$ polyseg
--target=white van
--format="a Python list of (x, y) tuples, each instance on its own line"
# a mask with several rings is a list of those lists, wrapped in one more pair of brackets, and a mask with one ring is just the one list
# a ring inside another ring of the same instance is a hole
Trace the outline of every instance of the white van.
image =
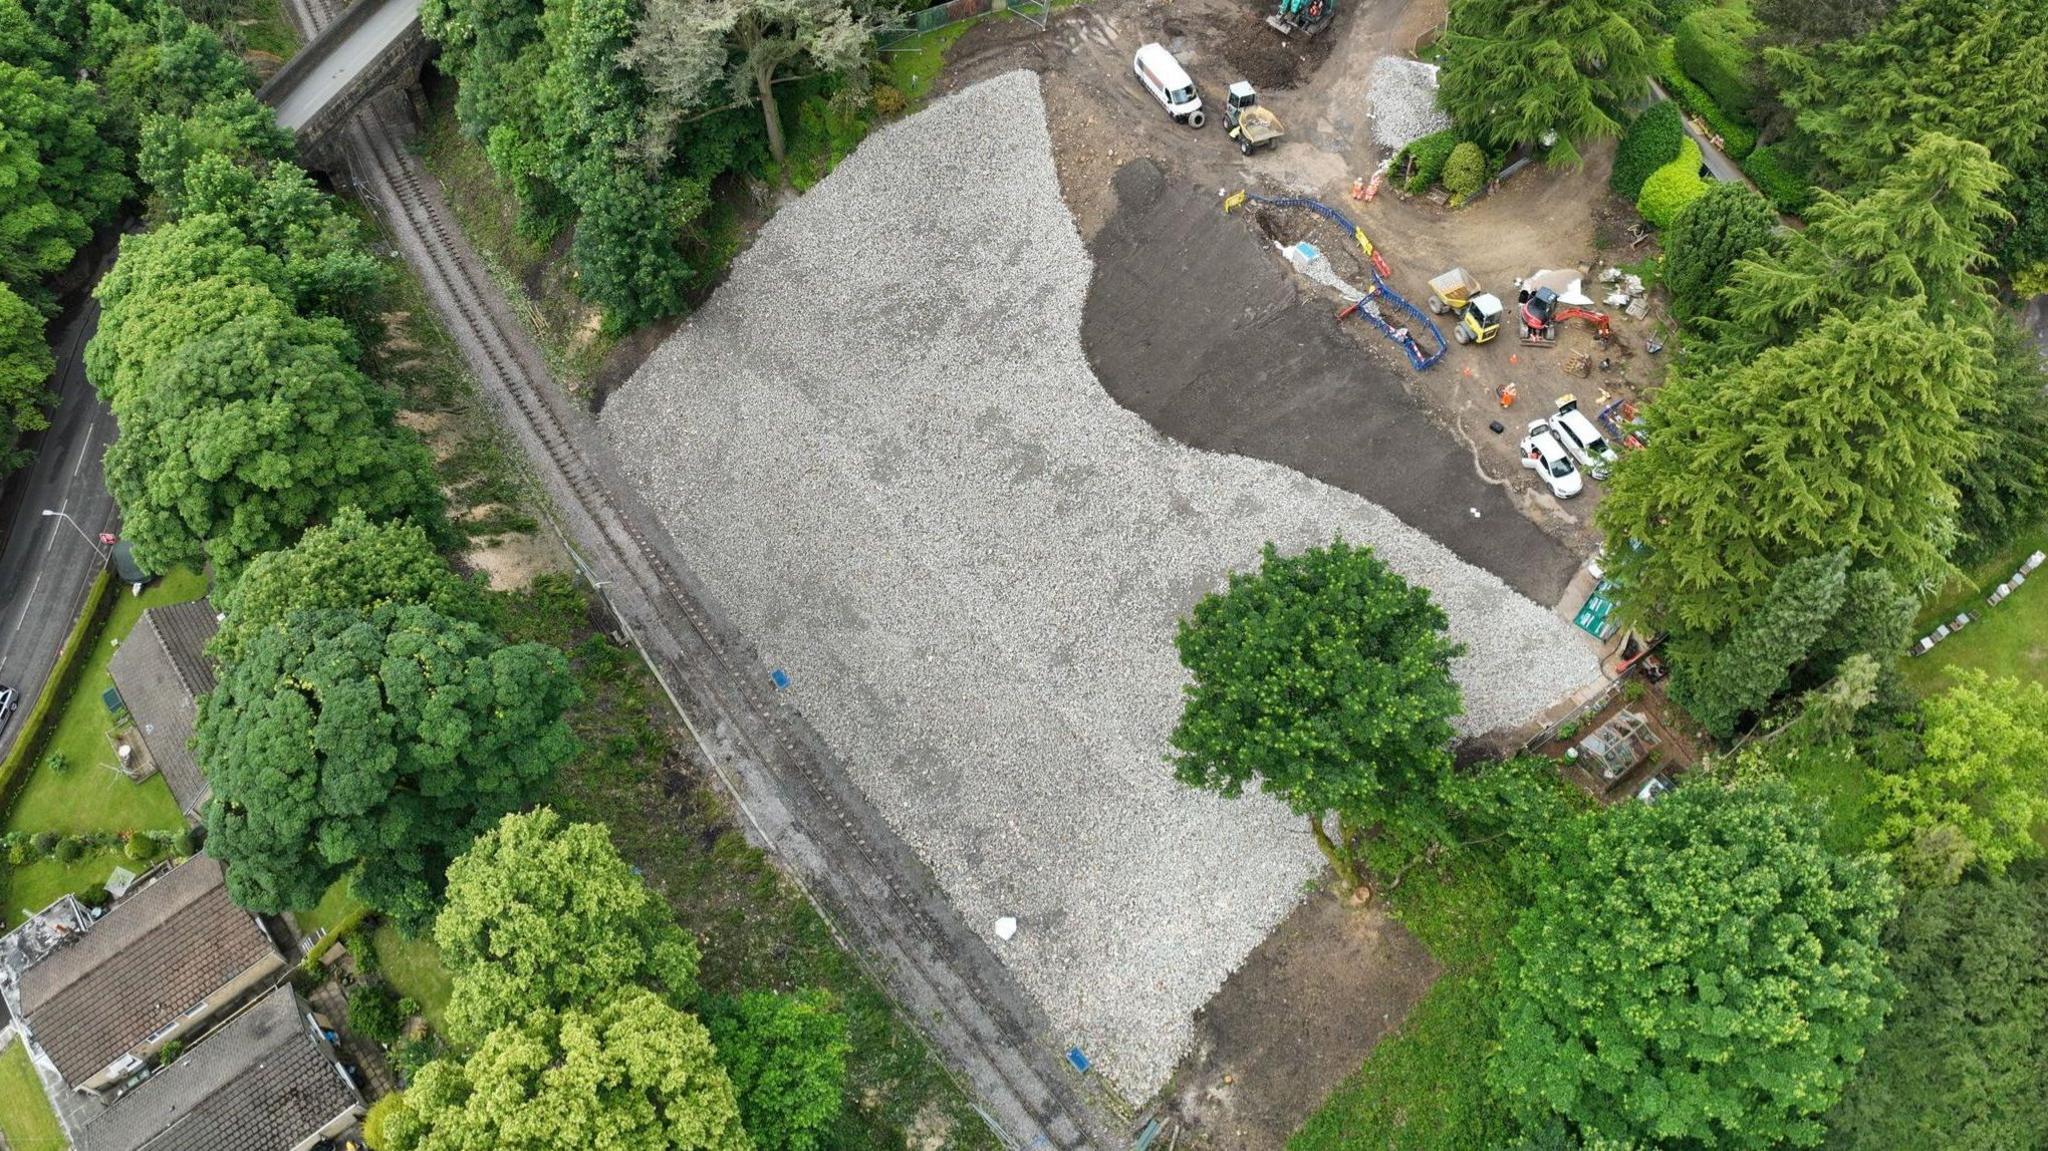
[(1190, 77), (1171, 53), (1158, 43), (1149, 43), (1136, 52), (1133, 65), (1135, 73), (1141, 83), (1166, 109), (1171, 119), (1199, 128), (1206, 122), (1202, 102)]

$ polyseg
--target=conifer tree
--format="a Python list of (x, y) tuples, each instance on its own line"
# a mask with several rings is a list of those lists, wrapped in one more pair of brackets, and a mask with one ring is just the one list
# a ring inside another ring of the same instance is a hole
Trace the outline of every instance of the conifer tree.
[(1447, 55), (1440, 75), (1439, 104), (1467, 131), (1489, 147), (1504, 148), (1520, 144), (1546, 144), (1552, 167), (1575, 167), (1583, 161), (1579, 146), (1587, 141), (1620, 135), (1622, 125), (1614, 113), (1638, 105), (1649, 90), (1650, 50), (1640, 30), (1650, 25), (1652, 14), (1648, 0), (1454, 0), (1442, 44)]

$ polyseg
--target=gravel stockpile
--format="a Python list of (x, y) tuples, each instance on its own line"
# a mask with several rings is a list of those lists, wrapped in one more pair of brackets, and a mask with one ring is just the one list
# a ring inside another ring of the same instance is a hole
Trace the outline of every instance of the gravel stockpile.
[(1375, 141), (1390, 153), (1397, 151), (1411, 141), (1452, 126), (1451, 117), (1437, 106), (1438, 69), (1436, 65), (1402, 57), (1383, 56), (1374, 65), (1368, 93)]
[[(1225, 801), (1178, 787), (1163, 760), (1183, 678), (1171, 643), (1176, 619), (1271, 539), (1292, 550), (1344, 533), (1436, 591), (1471, 652), (1460, 664), (1473, 731), (1520, 721), (1598, 674), (1593, 661), (1552, 615), (1366, 501), (1270, 464), (1183, 448), (1114, 403), (1092, 374), (1078, 338), (1092, 266), (1059, 193), (1036, 77), (1021, 71), (980, 84), (872, 137), (827, 180), (772, 219), (717, 293), (608, 403), (602, 421), (629, 469), (700, 572), (711, 596), (792, 681), (794, 700), (1055, 1024), (1055, 1042), (1077, 1044), (1134, 1099), (1161, 1086), (1188, 1044), (1191, 1016), (1296, 901), (1321, 862), (1299, 821), (1265, 798)], [(1022, 925), (1008, 942), (992, 929), (1006, 915)]]

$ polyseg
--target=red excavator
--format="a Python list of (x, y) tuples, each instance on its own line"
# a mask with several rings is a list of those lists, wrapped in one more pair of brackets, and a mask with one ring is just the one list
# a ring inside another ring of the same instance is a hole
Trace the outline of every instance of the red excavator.
[(1586, 320), (1591, 326), (1597, 341), (1606, 342), (1614, 339), (1610, 317), (1604, 313), (1573, 305), (1561, 305), (1557, 292), (1549, 287), (1540, 287), (1533, 291), (1524, 290), (1519, 293), (1522, 309), (1522, 339), (1524, 343), (1538, 345), (1554, 345), (1561, 324), (1574, 319)]

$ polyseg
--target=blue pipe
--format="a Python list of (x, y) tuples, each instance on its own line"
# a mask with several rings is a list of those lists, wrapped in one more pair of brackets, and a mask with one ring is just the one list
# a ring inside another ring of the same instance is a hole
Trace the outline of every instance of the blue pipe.
[[(1449, 347), (1446, 340), (1429, 315), (1405, 299), (1369, 263), (1368, 268), (1374, 283), (1373, 295), (1392, 304), (1408, 314), (1431, 334), (1437, 345), (1434, 353), (1425, 353), (1412, 336), (1405, 340), (1396, 337), (1394, 326), (1364, 308), (1365, 297), (1357, 301), (1356, 312), (1381, 330), (1384, 335), (1401, 347), (1418, 371), (1426, 370), (1443, 359)], [(1302, 197), (1270, 198), (1246, 192), (1246, 199), (1256, 203), (1279, 207), (1295, 207), (1308, 209), (1328, 219), (1352, 235), (1370, 255), (1371, 250), (1361, 229), (1340, 211), (1316, 199)]]

